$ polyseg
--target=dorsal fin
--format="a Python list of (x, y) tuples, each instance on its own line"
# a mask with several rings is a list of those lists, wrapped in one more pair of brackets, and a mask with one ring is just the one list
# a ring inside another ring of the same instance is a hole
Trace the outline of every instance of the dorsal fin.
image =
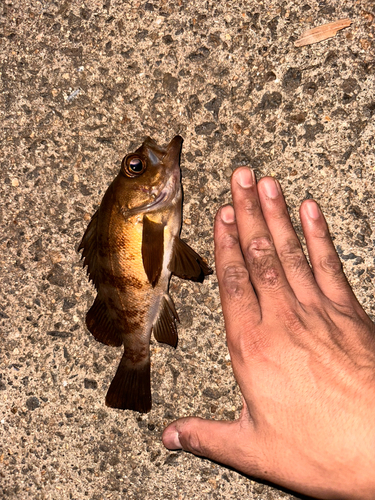
[(123, 342), (120, 331), (122, 330), (116, 327), (116, 323), (110, 313), (100, 290), (93, 304), (86, 315), (86, 324), (88, 329), (92, 334), (96, 340), (101, 342), (106, 345), (113, 346), (121, 346)]
[(143, 221), (142, 252), (143, 266), (149, 281), (152, 286), (155, 287), (158, 281), (162, 271), (164, 248), (164, 225), (152, 221), (144, 214)]
[(99, 210), (97, 210), (93, 216), (85, 232), (81, 242), (78, 248), (78, 252), (83, 249), (82, 255), (83, 263), (83, 267), (87, 266), (87, 273), (90, 280), (92, 280), (96, 288), (98, 288), (99, 282), (99, 270), (97, 264), (97, 230), (98, 214)]
[(212, 270), (200, 256), (188, 245), (178, 237), (175, 237), (172, 252), (172, 257), (169, 266), (169, 270), (175, 275), (183, 279), (190, 279), (188, 280), (203, 282), (204, 276), (212, 274)]

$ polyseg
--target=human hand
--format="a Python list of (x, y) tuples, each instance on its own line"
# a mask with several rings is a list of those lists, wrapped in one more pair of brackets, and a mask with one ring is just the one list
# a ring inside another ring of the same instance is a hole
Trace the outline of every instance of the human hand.
[(239, 419), (231, 422), (205, 420), (193, 417), (178, 420), (169, 425), (163, 433), (163, 444), (170, 449), (183, 449), (225, 464), (247, 474), (317, 498), (332, 499), (375, 499), (375, 326), (358, 303), (344, 275), (324, 218), (317, 204), (311, 200), (304, 200), (299, 211), (312, 268), (308, 264), (291, 223), (279, 183), (271, 178), (263, 178), (256, 187), (254, 173), (249, 168), (238, 168), (232, 176), (233, 207), (225, 206), (220, 209), (215, 219), (215, 258), (228, 344), (235, 376), (243, 396), (243, 408)]

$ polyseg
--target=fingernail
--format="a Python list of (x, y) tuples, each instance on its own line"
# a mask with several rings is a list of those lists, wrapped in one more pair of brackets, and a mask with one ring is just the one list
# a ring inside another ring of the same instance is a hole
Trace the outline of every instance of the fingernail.
[(220, 215), (223, 222), (229, 224), (234, 222), (235, 220), (235, 215), (233, 207), (230, 205), (226, 205), (221, 208)]
[(279, 192), (277, 184), (275, 180), (273, 179), (267, 179), (263, 181), (263, 184), (264, 190), (268, 198), (273, 199), (275, 199), (279, 194)]
[(179, 436), (178, 432), (174, 430), (169, 432), (164, 432), (163, 439), (164, 445), (169, 449), (182, 449), (181, 442), (180, 444)]
[(254, 173), (251, 169), (247, 168), (242, 168), (236, 175), (236, 179), (240, 186), (244, 188), (249, 188), (254, 185), (255, 181), (255, 178)]
[(319, 218), (320, 216), (320, 210), (317, 204), (313, 201), (308, 201), (307, 204), (307, 211), (308, 215), (310, 218), (315, 220)]

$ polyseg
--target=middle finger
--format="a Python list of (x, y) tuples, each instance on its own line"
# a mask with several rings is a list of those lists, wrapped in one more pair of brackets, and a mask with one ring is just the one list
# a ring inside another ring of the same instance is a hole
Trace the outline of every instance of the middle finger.
[(275, 308), (275, 298), (279, 307), (294, 304), (296, 299), (286, 277), (275, 248), (272, 236), (263, 216), (257, 190), (254, 171), (246, 167), (238, 168), (233, 174), (231, 185), (234, 208), (241, 247), (253, 286), (257, 294), (261, 309), (268, 304)]

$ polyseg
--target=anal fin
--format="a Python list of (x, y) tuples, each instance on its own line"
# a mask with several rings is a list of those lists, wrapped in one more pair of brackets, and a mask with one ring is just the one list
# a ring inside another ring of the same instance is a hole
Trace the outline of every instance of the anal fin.
[(172, 252), (172, 258), (168, 269), (175, 275), (183, 279), (186, 279), (194, 281), (203, 282), (205, 276), (212, 274), (212, 270), (198, 253), (197, 253), (188, 245), (182, 240), (180, 238), (176, 237), (174, 241)]
[(106, 303), (101, 297), (99, 292), (93, 304), (86, 315), (86, 324), (88, 329), (96, 339), (104, 344), (111, 346), (121, 346), (123, 342), (121, 337), (116, 328), (116, 324), (110, 316)]
[(150, 359), (148, 358), (142, 363), (133, 364), (126, 356), (125, 351), (121, 360), (114, 378), (111, 383), (106, 396), (106, 405), (113, 408), (134, 410), (142, 413), (146, 413), (150, 411), (152, 406), (150, 379)]
[(171, 298), (167, 294), (162, 297), (161, 302), (160, 314), (159, 314), (158, 318), (153, 326), (153, 331), (155, 339), (159, 342), (168, 344), (173, 347), (177, 346), (178, 339), (176, 321), (180, 321)]

